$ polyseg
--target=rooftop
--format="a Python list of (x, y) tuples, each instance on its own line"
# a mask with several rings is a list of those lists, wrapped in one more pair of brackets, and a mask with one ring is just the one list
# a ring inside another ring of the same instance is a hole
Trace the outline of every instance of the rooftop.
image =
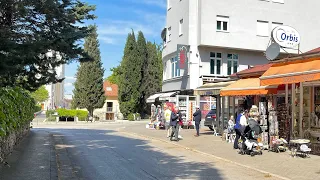
[(108, 81), (104, 81), (103, 87), (105, 92), (105, 96), (110, 97), (117, 97), (118, 95), (118, 86), (115, 84), (113, 84)]

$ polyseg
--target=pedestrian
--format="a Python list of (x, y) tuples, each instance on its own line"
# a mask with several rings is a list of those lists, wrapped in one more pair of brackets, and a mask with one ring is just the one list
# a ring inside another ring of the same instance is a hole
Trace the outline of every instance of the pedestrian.
[(165, 128), (167, 132), (167, 138), (171, 137), (170, 136), (170, 132), (171, 128), (170, 123), (171, 112), (172, 112), (170, 109), (166, 104), (165, 107), (166, 108), (164, 113), (165, 121)]
[(178, 109), (177, 113), (178, 117), (178, 122), (177, 127), (178, 125), (178, 130), (179, 134), (178, 132), (179, 136), (178, 134), (178, 139), (183, 139), (183, 137), (181, 135), (181, 131), (184, 124), (183, 123), (182, 113), (181, 112), (179, 107), (177, 106), (176, 108)]
[(236, 136), (234, 143), (234, 149), (238, 149), (239, 148), (238, 146), (238, 142), (239, 138), (241, 138), (243, 143), (243, 147), (244, 145), (245, 139), (243, 135), (243, 132), (246, 126), (247, 126), (247, 123), (248, 111), (246, 110), (242, 112), (237, 116), (235, 128)]
[(175, 141), (179, 141), (178, 137), (179, 127), (178, 120), (179, 122), (179, 114), (176, 113), (180, 110), (176, 107), (175, 106), (172, 110), (170, 118), (170, 125), (172, 130), (170, 138), (170, 141), (173, 141), (173, 137), (175, 137)]
[(195, 137), (198, 137), (199, 135), (199, 131), (201, 119), (201, 111), (199, 106), (196, 106), (196, 111), (193, 115), (194, 118), (193, 119), (195, 123), (196, 131), (196, 133)]

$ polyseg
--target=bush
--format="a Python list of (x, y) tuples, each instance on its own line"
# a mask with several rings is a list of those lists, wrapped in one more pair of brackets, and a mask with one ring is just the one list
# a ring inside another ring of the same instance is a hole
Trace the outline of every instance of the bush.
[(48, 118), (54, 115), (56, 112), (55, 110), (47, 110), (46, 113), (46, 117)]
[(62, 109), (58, 109), (57, 112), (60, 117), (78, 117), (79, 119), (79, 121), (85, 121), (88, 115), (88, 112), (83, 110), (74, 110)]
[(11, 132), (23, 127), (32, 121), (34, 117), (34, 112), (36, 112), (35, 102), (34, 100), (27, 92), (20, 88), (0, 88), (0, 136), (5, 136), (9, 134)]
[(138, 119), (139, 117), (140, 119), (140, 114), (138, 113), (130, 113), (127, 117), (128, 120), (130, 121), (134, 121)]
[(40, 105), (36, 105), (35, 112), (43, 111), (42, 110), (42, 106)]

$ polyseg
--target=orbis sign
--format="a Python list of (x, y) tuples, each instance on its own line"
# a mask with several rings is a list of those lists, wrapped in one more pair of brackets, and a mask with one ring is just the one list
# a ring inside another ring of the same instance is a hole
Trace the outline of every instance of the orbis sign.
[(272, 32), (272, 36), (273, 40), (277, 43), (282, 47), (287, 48), (294, 48), (298, 45), (300, 44), (300, 38), (301, 40), (299, 33), (293, 28), (289, 26), (279, 26), (275, 28), (274, 28)]

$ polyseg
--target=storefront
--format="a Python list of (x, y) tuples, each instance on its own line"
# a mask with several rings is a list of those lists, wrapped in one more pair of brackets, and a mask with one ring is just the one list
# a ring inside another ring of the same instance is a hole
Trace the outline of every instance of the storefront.
[[(220, 94), (220, 90), (225, 87), (235, 82), (235, 80), (225, 80), (220, 82), (208, 83), (203, 85), (195, 89), (194, 93), (197, 97), (197, 102), (199, 102), (200, 108), (202, 112), (202, 119), (205, 119), (206, 115), (208, 114), (210, 110), (215, 109), (216, 109), (216, 117), (220, 117), (219, 126), (218, 131), (222, 132), (225, 126), (227, 121), (230, 116), (235, 114), (235, 101), (233, 98), (229, 98), (221, 97)], [(224, 121), (221, 120), (224, 119)]]
[(280, 85), (285, 86), (284, 102), (282, 107), (285, 113), (281, 113), (287, 118), (286, 123), (290, 125), (288, 129), (291, 139), (301, 138), (310, 139), (312, 143), (311, 149), (314, 154), (320, 154), (320, 143), (319, 110), (320, 101), (319, 96), (320, 88), (320, 54), (314, 54), (312, 55), (297, 56), (299, 57), (285, 59), (278, 61), (269, 68), (260, 78), (261, 82), (261, 86), (274, 85)]
[(244, 100), (238, 104), (238, 108), (243, 110), (247, 110), (252, 109), (249, 114), (258, 117), (257, 121), (259, 122), (261, 127), (263, 131), (262, 136), (262, 142), (267, 149), (269, 145), (269, 121), (268, 113), (272, 110), (273, 102), (273, 94), (277, 94), (277, 90), (278, 86), (260, 86), (260, 78), (248, 78), (246, 79), (241, 79), (237, 81), (222, 89), (220, 93), (221, 96), (228, 96)]

